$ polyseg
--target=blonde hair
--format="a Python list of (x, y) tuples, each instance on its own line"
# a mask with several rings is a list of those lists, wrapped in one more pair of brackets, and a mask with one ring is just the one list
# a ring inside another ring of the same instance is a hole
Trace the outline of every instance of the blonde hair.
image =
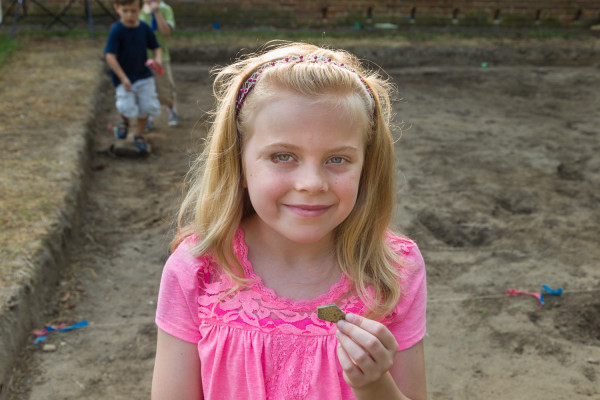
[[(336, 253), (341, 270), (352, 280), (359, 295), (368, 306), (370, 317), (382, 317), (392, 311), (400, 296), (398, 257), (388, 245), (386, 238), (394, 207), (394, 141), (389, 127), (391, 110), (390, 100), (391, 84), (376, 72), (365, 69), (355, 56), (345, 51), (324, 49), (310, 44), (293, 43), (273, 47), (259, 54), (253, 54), (217, 71), (213, 91), (217, 101), (217, 106), (204, 150), (192, 166), (186, 178), (188, 191), (180, 209), (178, 220), (178, 233), (171, 244), (173, 249), (187, 236), (194, 234), (201, 238), (193, 250), (196, 256), (211, 254), (238, 286), (245, 284), (243, 271), (233, 249), (234, 236), (243, 218), (254, 212), (248, 196), (242, 185), (243, 174), (241, 160), (244, 135), (252, 121), (252, 117), (264, 102), (271, 101), (278, 91), (287, 90), (317, 99), (337, 97), (344, 105), (355, 108), (358, 101), (362, 106), (367, 131), (365, 157), (355, 206), (345, 221), (335, 229)], [(259, 81), (245, 100), (236, 117), (236, 101), (243, 85), (258, 68), (268, 62), (280, 60), (288, 56), (319, 57), (333, 60), (335, 64), (321, 62), (283, 63), (264, 70)], [(369, 296), (368, 287), (373, 288), (373, 296)]]

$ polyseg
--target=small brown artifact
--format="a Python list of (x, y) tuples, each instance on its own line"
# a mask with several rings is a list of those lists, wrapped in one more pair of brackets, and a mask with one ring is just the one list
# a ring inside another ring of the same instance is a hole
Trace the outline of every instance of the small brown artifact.
[(322, 320), (331, 322), (336, 323), (340, 320), (345, 319), (345, 313), (337, 307), (337, 305), (332, 303), (332, 304), (323, 305), (317, 307), (317, 314), (318, 318)]

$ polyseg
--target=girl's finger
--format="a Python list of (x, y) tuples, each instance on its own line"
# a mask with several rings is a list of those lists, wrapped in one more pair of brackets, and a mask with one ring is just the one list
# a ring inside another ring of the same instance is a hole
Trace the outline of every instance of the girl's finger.
[(360, 386), (365, 383), (366, 377), (363, 371), (359, 368), (348, 354), (341, 342), (338, 342), (337, 349), (337, 356), (343, 371), (344, 371), (344, 377), (347, 383), (352, 386)]
[(359, 369), (354, 363), (342, 346), (341, 343), (338, 343), (337, 348), (337, 353), (339, 361), (341, 366), (344, 371), (351, 371), (354, 369)]
[(345, 318), (345, 321), (350, 323), (345, 326), (344, 332), (350, 334), (352, 331), (352, 325), (360, 328), (377, 338), (387, 350), (395, 354), (398, 349), (398, 344), (395, 338), (388, 328), (379, 322), (354, 314), (348, 313)]
[(360, 370), (364, 372), (372, 369), (375, 365), (375, 360), (373, 356), (362, 346), (354, 339), (346, 335), (342, 332), (339, 329), (336, 333), (337, 338), (343, 349), (352, 361)]
[(338, 324), (338, 330), (343, 337), (338, 334), (338, 340), (340, 340), (351, 357), (356, 361), (357, 361), (355, 357), (364, 357), (364, 353), (375, 362), (389, 358), (390, 352), (381, 342), (377, 337), (363, 329), (350, 323), (341, 320)]

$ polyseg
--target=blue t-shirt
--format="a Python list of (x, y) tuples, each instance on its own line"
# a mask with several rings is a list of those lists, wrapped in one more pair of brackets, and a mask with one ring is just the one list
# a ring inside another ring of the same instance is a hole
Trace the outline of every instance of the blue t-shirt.
[[(129, 28), (125, 26), (118, 20), (111, 28), (104, 51), (105, 55), (107, 53), (115, 54), (118, 62), (126, 75), (132, 84), (136, 81), (142, 79), (152, 77), (152, 71), (145, 64), (147, 57), (147, 49), (154, 50), (160, 46), (154, 34), (149, 26), (141, 20), (136, 28)], [(111, 76), (113, 84), (116, 88), (121, 82), (117, 75), (111, 69)]]

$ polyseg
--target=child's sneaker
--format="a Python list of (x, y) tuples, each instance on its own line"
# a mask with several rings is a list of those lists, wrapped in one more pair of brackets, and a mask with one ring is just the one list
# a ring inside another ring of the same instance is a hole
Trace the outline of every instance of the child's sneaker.
[(153, 129), (154, 125), (152, 116), (149, 116), (145, 127), (145, 131), (148, 132)]
[(178, 125), (179, 123), (179, 117), (175, 109), (174, 108), (172, 109), (168, 109), (168, 125), (173, 127)]
[(134, 136), (134, 144), (137, 152), (140, 153), (147, 153), (148, 151), (148, 146), (146, 141), (144, 137), (142, 136)]
[(120, 139), (124, 139), (127, 137), (128, 133), (128, 123), (125, 123), (127, 122), (121, 120), (117, 125), (113, 127), (113, 131), (115, 135), (116, 138)]

